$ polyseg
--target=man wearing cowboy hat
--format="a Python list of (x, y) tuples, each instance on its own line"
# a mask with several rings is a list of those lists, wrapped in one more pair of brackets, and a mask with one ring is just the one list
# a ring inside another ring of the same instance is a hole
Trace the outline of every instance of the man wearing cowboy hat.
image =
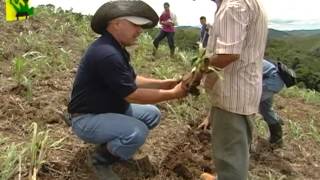
[(148, 134), (149, 130), (157, 126), (160, 120), (160, 110), (155, 106), (150, 104), (186, 96), (186, 90), (182, 85), (175, 80), (171, 79), (165, 80), (152, 79), (143, 77), (136, 74), (130, 63), (130, 56), (125, 47), (135, 44), (138, 37), (142, 32), (142, 28), (152, 28), (157, 24), (159, 19), (155, 11), (147, 4), (142, 1), (110, 1), (102, 5), (95, 13), (91, 21), (91, 26), (93, 31), (102, 35), (92, 43), (87, 50), (81, 60), (74, 83), (70, 102), (68, 106), (68, 110), (71, 115), (72, 121), (72, 128), (76, 135), (80, 137), (83, 141), (99, 145), (92, 157), (92, 162), (98, 173), (102, 173), (100, 177), (110, 179), (118, 179), (116, 175), (113, 173), (110, 165), (119, 160), (128, 160), (132, 157), (139, 147), (143, 145)]

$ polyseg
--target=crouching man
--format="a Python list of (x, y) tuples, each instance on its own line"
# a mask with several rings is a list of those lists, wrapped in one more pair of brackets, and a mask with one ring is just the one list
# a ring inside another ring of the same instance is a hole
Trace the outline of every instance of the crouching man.
[(72, 128), (76, 135), (86, 142), (98, 145), (96, 150), (91, 157), (93, 164), (101, 179), (118, 179), (117, 175), (112, 172), (111, 164), (119, 160), (129, 160), (139, 148), (143, 145), (150, 130), (159, 124), (160, 118), (160, 112), (158, 108), (152, 104), (172, 99), (185, 97), (187, 93), (185, 88), (177, 81), (172, 79), (164, 80), (152, 79), (143, 77), (136, 74), (130, 63), (130, 56), (125, 47), (135, 44), (138, 37), (142, 32), (142, 28), (151, 28), (157, 25), (159, 19), (155, 11), (147, 4), (142, 1), (113, 1), (103, 4), (95, 13), (91, 21), (91, 27), (93, 31), (101, 35), (89, 47), (82, 58), (76, 75), (72, 90), (71, 101), (68, 106), (68, 110), (71, 115), (72, 123)]

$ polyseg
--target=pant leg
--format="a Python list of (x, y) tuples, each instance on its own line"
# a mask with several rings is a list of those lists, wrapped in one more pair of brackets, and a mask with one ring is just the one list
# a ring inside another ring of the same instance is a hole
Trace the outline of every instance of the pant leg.
[(126, 115), (113, 113), (107, 113), (103, 114), (88, 114), (77, 117), (72, 119), (72, 128), (76, 135), (85, 141), (89, 143), (106, 145), (107, 148), (110, 153), (121, 158), (125, 160), (130, 159), (134, 154), (144, 143), (149, 131), (148, 127), (141, 121), (135, 118)]
[(175, 32), (167, 32), (167, 37), (168, 43), (170, 50), (171, 54), (174, 54), (175, 48), (174, 40), (174, 36)]
[(135, 118), (141, 121), (150, 129), (152, 129), (158, 125), (160, 121), (161, 113), (159, 109), (156, 106), (152, 105), (133, 104), (130, 104), (129, 108), (128, 109), (125, 113), (127, 115)]
[(247, 180), (249, 163), (249, 147), (251, 143), (252, 135), (252, 128), (249, 116), (240, 115), (225, 111), (221, 109), (213, 107), (212, 110), (211, 123), (212, 121), (212, 135), (213, 155), (218, 177), (219, 180)]
[(261, 100), (259, 106), (259, 111), (261, 115), (262, 115), (265, 122), (269, 125), (276, 124), (280, 123), (278, 119), (279, 119), (277, 115), (274, 111), (272, 107), (273, 103), (273, 97), (274, 93), (271, 91), (264, 91), (262, 94)]
[(158, 49), (158, 48), (160, 41), (162, 41), (166, 36), (166, 32), (165, 32), (162, 30), (160, 30), (159, 34), (157, 36), (154, 40), (153, 43), (155, 48)]

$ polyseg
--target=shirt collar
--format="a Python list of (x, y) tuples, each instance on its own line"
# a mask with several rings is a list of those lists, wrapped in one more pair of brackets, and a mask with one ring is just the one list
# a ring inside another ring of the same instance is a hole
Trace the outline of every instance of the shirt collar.
[(113, 36), (110, 32), (106, 31), (102, 34), (102, 38), (106, 41), (112, 42), (110, 43), (116, 47), (116, 49), (119, 49), (125, 60), (129, 62), (130, 60), (130, 55), (127, 51)]

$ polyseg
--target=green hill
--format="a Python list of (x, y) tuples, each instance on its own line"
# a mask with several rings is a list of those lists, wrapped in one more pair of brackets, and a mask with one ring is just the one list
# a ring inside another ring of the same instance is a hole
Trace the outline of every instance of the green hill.
[(320, 36), (320, 31), (319, 29), (313, 30), (300, 30), (282, 31), (274, 29), (269, 29), (269, 38), (273, 39), (276, 38), (282, 38), (299, 37), (308, 37), (313, 36), (315, 35)]
[(278, 38), (289, 37), (290, 35), (290, 33), (286, 32), (273, 29), (269, 29), (268, 36), (269, 39)]
[(320, 30), (314, 30), (312, 31), (302, 31), (284, 32), (287, 34), (284, 36), (277, 36), (269, 39), (267, 46), (266, 53), (266, 57), (272, 59), (281, 61), (285, 63), (295, 70), (297, 74), (298, 80), (301, 86), (320, 91), (320, 36), (318, 33)]
[(306, 37), (316, 35), (320, 36), (320, 30), (318, 29), (316, 30), (297, 30), (287, 31), (288, 33), (294, 36)]

